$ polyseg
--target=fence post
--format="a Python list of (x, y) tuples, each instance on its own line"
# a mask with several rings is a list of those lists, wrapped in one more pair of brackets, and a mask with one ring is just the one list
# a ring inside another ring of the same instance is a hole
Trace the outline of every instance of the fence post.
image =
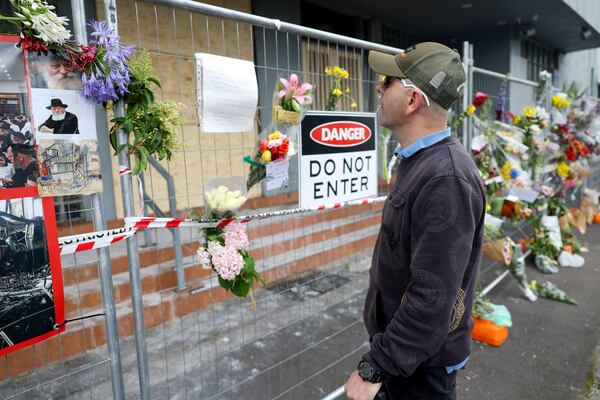
[[(138, 249), (135, 235), (126, 239), (126, 243), (128, 259), (132, 306), (136, 347), (140, 393), (140, 399), (146, 400), (151, 398), (150, 393), (149, 370), (146, 343), (146, 339), (144, 319), (139, 257)], [(134, 216), (133, 193), (131, 178), (128, 174), (122, 174), (120, 178), (122, 197), (125, 216)], [(105, 16), (108, 24), (118, 35), (118, 28), (116, 4), (115, 0), (104, 0), (104, 6)], [(119, 165), (129, 167), (130, 165), (128, 155), (124, 152), (120, 152), (118, 156)], [(119, 117), (124, 116), (125, 112), (123, 101), (119, 101), (114, 108), (115, 116)], [(117, 135), (117, 140), (118, 144), (123, 144), (127, 142), (128, 138), (123, 130), (119, 129)], [(139, 206), (143, 207), (143, 203)]]
[[(110, 359), (110, 363), (112, 390), (114, 399), (120, 400), (125, 398), (122, 366), (121, 361), (119, 340), (113, 286), (109, 248), (105, 247), (97, 250), (98, 258), (98, 264), (103, 306), (105, 314), (105, 327), (108, 351)], [(87, 44), (86, 16), (85, 15), (84, 0), (72, 0), (73, 26), (75, 39), (78, 43)], [(102, 204), (101, 194), (96, 193), (91, 195), (93, 207), (93, 220), (95, 229), (101, 231), (106, 229), (106, 221)]]
[[(472, 75), (471, 49), (470, 43), (468, 41), (464, 41), (463, 44), (463, 59), (462, 59), (464, 71), (465, 71), (466, 79), (463, 89), (462, 108), (461, 112), (465, 111), (469, 105), (471, 96), (473, 73)], [(469, 118), (464, 118), (462, 122), (462, 138), (461, 140), (464, 147), (469, 151), (468, 142), (468, 131), (470, 126), (469, 122)]]

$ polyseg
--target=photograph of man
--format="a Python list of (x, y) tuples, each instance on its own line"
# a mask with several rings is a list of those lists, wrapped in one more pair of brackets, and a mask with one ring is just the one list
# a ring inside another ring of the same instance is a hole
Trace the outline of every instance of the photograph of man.
[(77, 116), (65, 110), (68, 106), (67, 104), (63, 104), (60, 99), (52, 99), (50, 106), (45, 107), (51, 111), (51, 114), (45, 122), (38, 126), (39, 131), (44, 133), (63, 134), (79, 134)]
[(55, 53), (50, 52), (47, 56), (43, 55), (31, 55), (29, 62), (31, 85), (32, 88), (63, 89), (74, 90), (78, 90), (82, 89), (82, 83), (80, 74), (71, 67), (70, 61)]
[(10, 130), (10, 125), (8, 122), (2, 121), (4, 122), (0, 122), (0, 153), (5, 153), (12, 143), (11, 140), (10, 136), (11, 128)]
[(11, 130), (10, 134), (11, 142), (14, 144), (27, 144), (28, 140), (28, 138), (22, 133), (18, 131), (15, 131)]
[(14, 130), (23, 133), (29, 139), (31, 135), (32, 127), (31, 122), (29, 122), (26, 116), (21, 114), (14, 117), (13, 121), (13, 125), (10, 127)]
[(13, 188), (26, 186), (28, 177), (36, 174), (35, 147), (22, 144), (13, 144), (8, 149), (6, 155), (7, 157), (14, 167), (15, 172), (12, 178), (12, 182), (3, 182), (4, 188)]

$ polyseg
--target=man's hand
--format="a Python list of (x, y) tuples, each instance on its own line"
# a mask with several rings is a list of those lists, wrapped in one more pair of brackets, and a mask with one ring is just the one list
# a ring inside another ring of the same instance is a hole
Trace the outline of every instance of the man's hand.
[(49, 128), (45, 125), (40, 128), (40, 132), (47, 133), (53, 133), (53, 128)]
[(372, 383), (363, 381), (358, 372), (359, 371), (354, 371), (349, 378), (346, 383), (344, 387), (347, 398), (351, 400), (373, 400), (381, 387), (383, 383)]

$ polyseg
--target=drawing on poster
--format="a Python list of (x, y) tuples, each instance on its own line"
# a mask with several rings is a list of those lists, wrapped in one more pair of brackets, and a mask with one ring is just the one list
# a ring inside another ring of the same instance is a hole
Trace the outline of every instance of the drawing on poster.
[(97, 193), (103, 191), (100, 161), (96, 140), (72, 140), (68, 141), (58, 140), (40, 140), (38, 148), (38, 162), (40, 166), (39, 189), (40, 196), (49, 196), (83, 194)]

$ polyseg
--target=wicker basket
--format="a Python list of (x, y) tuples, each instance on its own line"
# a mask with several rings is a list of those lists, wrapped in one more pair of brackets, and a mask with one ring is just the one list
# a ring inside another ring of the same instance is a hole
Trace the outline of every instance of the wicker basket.
[(299, 125), (301, 121), (301, 113), (293, 111), (289, 111), (285, 110), (280, 106), (273, 107), (273, 119), (276, 123), (283, 124), (295, 125)]

